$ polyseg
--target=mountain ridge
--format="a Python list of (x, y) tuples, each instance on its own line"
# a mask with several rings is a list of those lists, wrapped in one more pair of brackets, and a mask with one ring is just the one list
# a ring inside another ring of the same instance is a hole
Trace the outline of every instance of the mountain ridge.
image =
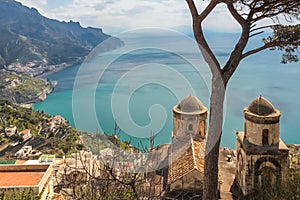
[[(113, 50), (114, 49), (123, 46), (124, 44), (121, 40), (104, 33), (101, 28), (97, 28), (89, 27), (85, 28), (81, 26), (79, 22), (66, 22), (48, 18), (43, 16), (34, 8), (29, 8), (14, 0), (0, 0), (0, 22), (1, 26), (0, 31), (0, 65), (6, 67), (10, 66), (9, 70), (13, 71), (17, 68), (26, 66), (32, 69), (22, 70), (18, 70), (21, 72), (28, 71), (24, 73), (38, 75), (44, 72), (40, 69), (44, 67), (46, 72), (50, 70), (45, 66), (66, 64), (70, 65), (82, 62), (85, 57), (89, 54), (92, 49), (105, 40), (110, 38), (109, 42), (103, 46), (103, 51)], [(34, 68), (39, 68), (39, 70)]]

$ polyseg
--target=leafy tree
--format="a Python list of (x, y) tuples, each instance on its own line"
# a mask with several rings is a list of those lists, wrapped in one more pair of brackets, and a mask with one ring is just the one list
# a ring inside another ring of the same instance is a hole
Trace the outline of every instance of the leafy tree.
[[(194, 35), (202, 54), (210, 69), (212, 74), (212, 85), (210, 101), (210, 115), (208, 135), (206, 148), (203, 196), (204, 199), (217, 199), (218, 170), (218, 163), (219, 149), (222, 132), (223, 114), (223, 106), (225, 93), (230, 79), (236, 70), (242, 60), (254, 54), (267, 49), (276, 49), (284, 51), (282, 58), (282, 63), (298, 61), (296, 52), (300, 42), (300, 25), (294, 22), (300, 19), (299, 14), (300, 0), (210, 0), (205, 8), (199, 12), (199, 8), (196, 5), (194, 0), (186, 0), (193, 20), (193, 27)], [(241, 28), (240, 36), (224, 66), (222, 66), (208, 44), (203, 31), (203, 23), (210, 13), (214, 11), (216, 7), (221, 4), (225, 4), (233, 19), (238, 23)], [(246, 49), (248, 43), (256, 36), (263, 33), (269, 33), (269, 35), (262, 41), (261, 45), (249, 50)], [(271, 33), (265, 31), (267, 30), (274, 30)], [(263, 26), (261, 22), (265, 21)], [(266, 21), (270, 23), (265, 25)]]

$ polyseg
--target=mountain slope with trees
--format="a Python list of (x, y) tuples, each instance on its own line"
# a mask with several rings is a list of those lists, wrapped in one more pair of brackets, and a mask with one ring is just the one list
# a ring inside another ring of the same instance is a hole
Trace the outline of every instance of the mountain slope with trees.
[(44, 79), (40, 79), (24, 75), (8, 72), (2, 69), (0, 72), (0, 98), (6, 99), (13, 103), (22, 104), (28, 104), (44, 100), (48, 94), (52, 91), (55, 86), (56, 82), (51, 82)]
[[(70, 125), (67, 120), (64, 119), (59, 116), (53, 116), (37, 111), (28, 108), (24, 108), (10, 102), (6, 100), (0, 99), (0, 154), (1, 160), (11, 157), (23, 146), (32, 146), (32, 148), (37, 149), (45, 153), (53, 153), (57, 155), (62, 155), (77, 151), (82, 148), (82, 145), (77, 143), (78, 137), (78, 131), (72, 127)], [(32, 137), (26, 141), (21, 141), (16, 145), (11, 145), (5, 146), (5, 143), (12, 143), (18, 141), (18, 133), (25, 129), (29, 129), (32, 135)], [(9, 137), (5, 136), (6, 128), (15, 126), (17, 131), (14, 135)], [(57, 118), (61, 118), (61, 121), (58, 121)]]

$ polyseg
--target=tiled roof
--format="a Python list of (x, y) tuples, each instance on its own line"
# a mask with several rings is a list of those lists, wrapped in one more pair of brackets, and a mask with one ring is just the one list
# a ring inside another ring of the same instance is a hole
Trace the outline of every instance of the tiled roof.
[(52, 169), (50, 165), (44, 165), (40, 164), (32, 165), (34, 164), (27, 165), (21, 164), (23, 165), (0, 165), (0, 188), (9, 188), (30, 187), (40, 187), (40, 185), (51, 173), (51, 169)]
[(30, 133), (30, 129), (23, 129), (25, 130), (21, 131), (21, 133), (26, 134)]
[[(204, 170), (204, 165), (205, 145), (205, 141), (201, 141), (195, 140), (191, 137), (189, 146), (187, 148), (183, 148), (175, 151), (172, 151), (171, 156), (171, 162), (169, 166), (168, 180), (168, 184), (170, 184), (181, 178), (194, 170), (196, 170), (203, 174)], [(176, 154), (179, 154), (180, 152), (180, 154), (179, 158), (176, 158)], [(184, 153), (182, 153), (181, 149), (182, 151), (183, 149)]]
[(15, 160), (17, 161), (13, 164), (22, 164), (26, 162), (26, 160)]
[(30, 172), (25, 171), (22, 171), (18, 172), (0, 172), (0, 187), (6, 187), (19, 186), (17, 187), (24, 186), (34, 186), (38, 185), (42, 178), (45, 172), (43, 171), (37, 171), (39, 172), (33, 171), (28, 171)]
[(56, 120), (60, 122), (64, 120), (64, 118), (62, 116), (58, 115), (54, 117), (54, 120)]

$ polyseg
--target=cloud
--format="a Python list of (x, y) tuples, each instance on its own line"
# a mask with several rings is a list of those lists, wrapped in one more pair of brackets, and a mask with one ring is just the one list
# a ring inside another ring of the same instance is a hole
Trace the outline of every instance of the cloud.
[(204, 23), (204, 26), (208, 28), (209, 30), (213, 30), (219, 32), (237, 32), (241, 29), (240, 28), (238, 24), (233, 18), (230, 14), (226, 7), (226, 5), (222, 4), (224, 5), (218, 5), (216, 9), (212, 12), (208, 18)]
[(17, 0), (17, 1), (30, 8), (33, 8), (31, 7), (38, 9), (39, 12), (43, 15), (44, 15), (48, 12), (46, 11), (45, 13), (44, 8), (46, 5), (47, 7), (48, 1), (49, 0), (40, 0), (36, 1), (28, 0)]
[[(191, 18), (186, 1), (170, 0), (106, 0), (60, 0), (61, 6), (57, 2), (57, 7), (47, 7), (50, 1), (44, 0), (39, 1), (23, 0), (19, 0), (29, 6), (34, 6), (46, 16), (60, 20), (69, 21), (71, 20), (80, 22), (84, 26), (102, 27), (107, 32), (114, 33), (131, 29), (150, 27), (169, 28), (191, 26)], [(216, 11), (209, 16), (205, 23), (206, 29), (210, 30), (233, 31), (238, 30), (238, 27), (232, 19), (224, 7), (220, 6)], [(203, 9), (206, 3), (204, 2), (198, 5), (199, 9)]]
[(39, 7), (47, 5), (48, 1), (49, 0), (40, 0), (36, 1), (28, 0), (16, 0), (18, 1), (25, 5), (27, 5), (29, 7)]

